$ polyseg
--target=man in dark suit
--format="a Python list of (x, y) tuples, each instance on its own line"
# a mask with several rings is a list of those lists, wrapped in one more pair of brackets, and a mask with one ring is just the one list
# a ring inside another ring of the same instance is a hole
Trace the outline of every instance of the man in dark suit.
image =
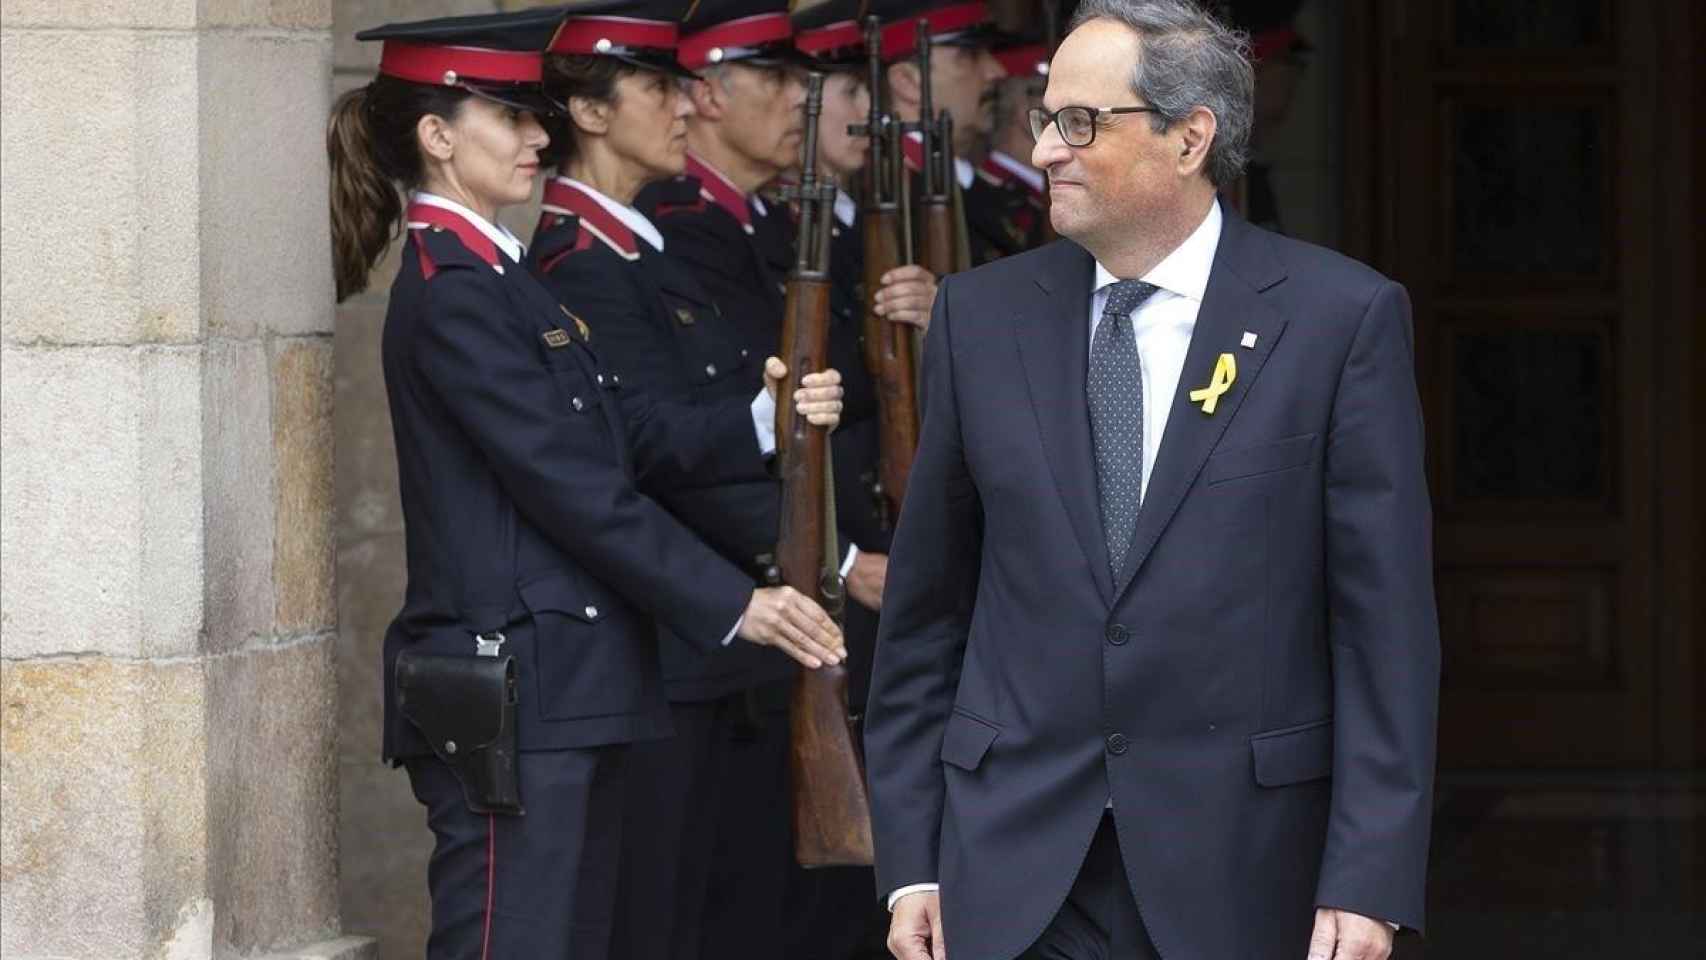
[(1188, 960), (1383, 960), (1397, 928), (1422, 927), (1439, 665), (1421, 423), (1407, 295), (1400, 286), (1337, 254), (1256, 229), (1218, 207), (1215, 188), (1237, 177), (1248, 144), (1252, 79), (1237, 37), (1186, 0), (1084, 0), (1052, 67), (1032, 160), (1050, 175), (1052, 220), (1063, 240), (944, 281), (927, 337), (925, 425), (893, 552), (868, 714), (867, 743), (880, 890), (893, 911), (889, 946), (903, 960), (1116, 957)]

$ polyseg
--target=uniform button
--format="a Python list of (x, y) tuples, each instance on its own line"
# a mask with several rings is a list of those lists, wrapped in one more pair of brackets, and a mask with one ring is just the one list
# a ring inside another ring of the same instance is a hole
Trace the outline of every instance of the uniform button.
[(1126, 753), (1129, 748), (1130, 743), (1128, 738), (1123, 733), (1115, 733), (1108, 736), (1106, 740), (1106, 747), (1109, 753), (1117, 756)]
[(1113, 623), (1108, 626), (1106, 630), (1106, 638), (1110, 644), (1117, 646), (1125, 644), (1129, 638), (1129, 631), (1123, 624)]
[(717, 367), (713, 364), (706, 364), (705, 371), (707, 376), (716, 376), (717, 372)]
[(749, 349), (743, 348), (740, 352), (742, 357), (745, 358), (749, 357), (750, 353)]
[(596, 377), (598, 383), (602, 385), (605, 381), (605, 377), (601, 374), (597, 374)]
[(585, 609), (585, 615), (590, 619), (596, 619), (599, 615), (599, 611), (597, 607), (589, 604)]
[(574, 410), (578, 412), (584, 410), (584, 404), (580, 397), (575, 397), (571, 399), (571, 404)]

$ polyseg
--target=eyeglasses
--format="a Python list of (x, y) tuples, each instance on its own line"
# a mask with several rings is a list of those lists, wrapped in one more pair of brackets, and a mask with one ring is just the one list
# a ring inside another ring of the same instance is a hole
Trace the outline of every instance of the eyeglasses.
[(1063, 140), (1068, 146), (1080, 148), (1089, 146), (1094, 140), (1097, 127), (1096, 118), (1105, 114), (1159, 113), (1156, 108), (1145, 106), (1098, 108), (1072, 105), (1064, 107), (1052, 113), (1042, 108), (1032, 108), (1028, 113), (1029, 126), (1034, 139), (1040, 140), (1042, 133), (1051, 122), (1055, 125)]

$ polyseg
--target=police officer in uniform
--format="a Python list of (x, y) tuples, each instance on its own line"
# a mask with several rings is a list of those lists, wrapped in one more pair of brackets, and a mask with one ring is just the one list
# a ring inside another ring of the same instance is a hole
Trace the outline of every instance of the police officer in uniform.
[[(974, 186), (976, 161), (985, 154), (992, 126), (995, 85), (1007, 74), (990, 51), (999, 38), (983, 1), (975, 0), (870, 0), (869, 12), (883, 19), (882, 50), (890, 109), (904, 124), (920, 121), (924, 84), (928, 78), (934, 111), (945, 111), (953, 118), (954, 144), (953, 182), (947, 186), (953, 196), (955, 245), (954, 273), (983, 262), (967, 228), (964, 194)], [(915, 132), (900, 138), (914, 196), (920, 188), (923, 157), (921, 136)], [(921, 78), (916, 62), (918, 22), (926, 22), (931, 40), (931, 77)], [(914, 228), (915, 247), (921, 232)]]
[(1008, 75), (996, 85), (994, 124), (989, 151), (976, 167), (976, 177), (965, 195), (965, 210), (974, 263), (979, 264), (1034, 248), (1047, 240), (1048, 203), (1045, 173), (1028, 163), (1034, 141), (1029, 131), (1028, 110), (1040, 104), (1046, 81), (1049, 53), (1043, 42), (1017, 37), (1011, 42), (997, 45), (993, 54)]
[[(678, 82), (697, 78), (680, 60), (676, 12), (652, 0), (604, 0), (573, 7), (547, 49), (545, 92), (559, 106), (557, 175), (548, 182), (531, 261), (548, 287), (602, 332), (606, 358), (626, 383), (652, 393), (707, 405), (750, 394), (760, 375), (758, 361), (777, 345), (752, 333), (778, 325), (780, 308), (766, 300), (719, 303), (675, 252), (679, 244), (633, 205), (642, 186), (682, 174), (695, 97)], [(705, 649), (667, 629), (661, 638), (665, 687), (676, 736), (634, 747), (628, 759), (631, 816), (646, 826), (625, 835), (617, 886), (615, 953), (632, 959), (735, 956), (730, 941), (755, 929), (779, 929), (789, 836), (785, 694), (794, 674), (790, 659), (758, 648)], [(688, 479), (656, 493), (662, 503), (731, 561), (762, 580), (772, 565), (779, 523), (780, 483), (768, 477), (736, 481), (711, 476)], [(761, 19), (700, 42), (698, 59), (720, 45), (775, 71), (782, 65), (764, 47), (787, 41), (786, 16), (778, 22)], [(748, 268), (766, 272), (787, 254), (759, 245), (767, 236), (753, 210), (752, 231), (738, 250), (758, 260)], [(785, 246), (785, 233), (769, 243)]]
[[(654, 618), (709, 650), (730, 642), (775, 645), (807, 665), (840, 659), (840, 635), (823, 612), (797, 592), (759, 588), (640, 491), (693, 476), (754, 477), (766, 468), (752, 409), (773, 400), (686, 406), (624, 390), (603, 370), (592, 329), (536, 282), (522, 264), (522, 245), (494, 221), (500, 207), (528, 200), (544, 146), (538, 32), (556, 13), (532, 12), (389, 25), (360, 35), (384, 43), (378, 78), (338, 101), (328, 128), (333, 246), (340, 298), (360, 290), (400, 222), (409, 228), (385, 323), (382, 353), (396, 442), (407, 545), (405, 604), (385, 635), (385, 757), (405, 766), (436, 840), (427, 878), (433, 906), (429, 958), (606, 957), (625, 805), (624, 745), (670, 732), (654, 637)], [(829, 386), (796, 395), (826, 422), (834, 422), (840, 388)]]

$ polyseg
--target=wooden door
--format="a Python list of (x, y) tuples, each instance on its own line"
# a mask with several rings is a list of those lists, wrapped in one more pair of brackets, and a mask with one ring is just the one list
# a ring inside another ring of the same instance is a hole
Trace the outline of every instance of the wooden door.
[(1441, 764), (1448, 767), (1640, 767), (1653, 763), (1657, 746), (1656, 479), (1654, 385), (1662, 323), (1654, 310), (1654, 96), (1654, 0), (1394, 0), (1357, 5), (1346, 36), (1372, 83), (1347, 92), (1348, 122), (1369, 125), (1347, 133), (1348, 162), (1372, 174), (1348, 196), (1350, 246), (1407, 285), (1414, 300), (1420, 380), (1429, 429), (1444, 670), (1441, 710)]

